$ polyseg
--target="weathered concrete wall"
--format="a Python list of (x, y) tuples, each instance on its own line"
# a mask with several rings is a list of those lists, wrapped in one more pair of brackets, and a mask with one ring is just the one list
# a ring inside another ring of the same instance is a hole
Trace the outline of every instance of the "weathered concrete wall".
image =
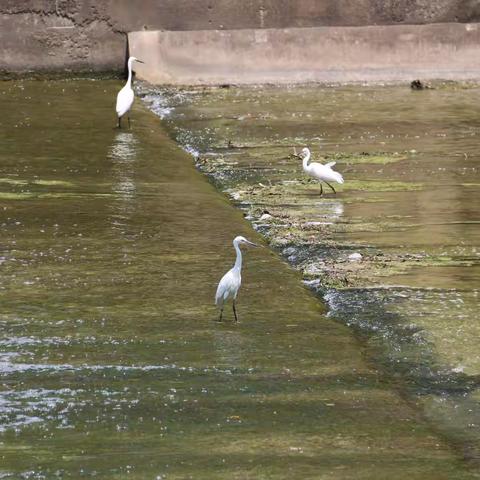
[(455, 24), (451, 23), (419, 26), (322, 27), (302, 29), (251, 29), (223, 31), (155, 32), (133, 32), (129, 34), (130, 53), (146, 62), (135, 66), (138, 77), (159, 84), (284, 83), (309, 82), (389, 81), (438, 78), (443, 79), (455, 79), (480, 78), (480, 24)]
[(398, 24), (419, 24), (443, 22), (480, 22), (480, 0), (102, 0), (0, 0), (0, 42), (1, 47), (0, 70), (19, 71), (30, 69), (57, 70), (61, 69), (86, 70), (106, 70), (123, 68), (125, 53), (127, 32), (141, 30), (192, 30), (337, 26), (385, 25)]

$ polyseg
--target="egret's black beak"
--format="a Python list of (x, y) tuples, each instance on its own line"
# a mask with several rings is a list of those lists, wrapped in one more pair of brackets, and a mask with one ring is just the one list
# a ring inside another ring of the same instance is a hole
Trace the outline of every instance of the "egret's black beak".
[(145, 62), (138, 59), (136, 61), (140, 63), (145, 64)]
[(260, 247), (260, 245), (254, 243), (247, 240), (247, 244), (250, 246), (256, 247)]

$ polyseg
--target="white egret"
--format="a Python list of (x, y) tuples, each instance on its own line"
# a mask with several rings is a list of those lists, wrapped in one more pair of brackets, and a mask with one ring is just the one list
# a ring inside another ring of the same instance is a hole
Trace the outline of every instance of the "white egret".
[(134, 62), (145, 63), (133, 56), (128, 59), (128, 78), (126, 83), (124, 87), (118, 92), (117, 96), (116, 107), (116, 111), (118, 118), (118, 128), (121, 128), (121, 118), (127, 113), (128, 123), (130, 128), (130, 118), (128, 113), (134, 101), (134, 92), (132, 88), (132, 67)]
[(234, 267), (231, 269), (223, 276), (218, 285), (215, 298), (215, 303), (220, 309), (220, 314), (219, 321), (222, 320), (224, 305), (229, 299), (233, 299), (233, 311), (236, 321), (238, 322), (237, 312), (236, 311), (235, 302), (241, 283), (242, 254), (239, 246), (242, 244), (258, 247), (259, 246), (249, 241), (242, 236), (237, 236), (233, 241), (233, 245), (236, 251), (236, 261)]
[(337, 162), (330, 162), (324, 165), (315, 162), (310, 164), (308, 164), (311, 154), (309, 148), (303, 148), (300, 157), (303, 158), (303, 170), (309, 175), (317, 179), (320, 183), (320, 195), (324, 194), (323, 193), (323, 189), (322, 182), (324, 182), (331, 188), (334, 193), (337, 193), (333, 187), (329, 182), (336, 182), (340, 184), (344, 184), (344, 180), (341, 174), (331, 169)]

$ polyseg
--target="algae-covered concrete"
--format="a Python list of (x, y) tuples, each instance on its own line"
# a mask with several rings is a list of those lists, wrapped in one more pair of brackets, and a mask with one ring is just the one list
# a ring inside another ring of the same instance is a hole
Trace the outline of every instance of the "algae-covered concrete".
[(230, 310), (220, 324), (213, 303), (216, 282), (234, 261), (232, 238), (239, 234), (258, 242), (262, 241), (238, 211), (196, 170), (190, 158), (164, 133), (157, 119), (137, 101), (132, 112), (132, 130), (116, 130), (111, 100), (121, 84), (89, 81), (1, 83), (0, 156), (0, 199), (3, 211), (0, 365), (0, 478), (124, 478), (267, 479), (317, 478), (337, 480), (386, 478), (428, 480), (473, 478), (456, 447), (437, 433), (400, 394), (400, 388), (368, 362), (364, 344), (345, 326), (327, 317), (321, 304), (301, 284), (298, 274), (266, 247), (246, 252), (239, 303), (240, 324), (233, 324)]
[[(302, 272), (306, 284), (327, 301), (331, 315), (357, 331), (374, 349), (375, 364), (386, 371), (390, 377), (403, 380), (409, 395), (447, 438), (456, 438), (468, 457), (479, 459), (480, 437), (478, 432), (480, 372), (478, 306), (480, 273), (478, 200), (480, 195), (478, 161), (478, 85), (447, 83), (430, 84), (430, 89), (419, 92), (400, 86), (331, 86), (158, 89), (145, 95), (145, 100), (164, 118), (173, 136), (195, 155), (197, 165), (239, 206), (258, 231), (294, 266)], [(317, 162), (337, 161), (335, 168), (345, 177), (344, 185), (336, 185), (337, 195), (325, 187), (321, 197), (318, 183), (303, 173), (301, 161), (293, 151), (309, 145)]]

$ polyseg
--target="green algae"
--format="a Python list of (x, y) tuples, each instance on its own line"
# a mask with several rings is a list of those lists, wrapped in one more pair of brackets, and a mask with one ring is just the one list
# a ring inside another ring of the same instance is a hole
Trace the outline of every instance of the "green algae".
[(74, 184), (72, 182), (61, 180), (52, 180), (36, 179), (31, 182), (36, 185), (49, 186), (53, 186), (72, 187)]
[(12, 185), (27, 185), (28, 183), (28, 181), (26, 180), (14, 178), (10, 178), (6, 177), (4, 178), (0, 178), (0, 183), (6, 183)]
[(345, 185), (339, 188), (346, 190), (357, 190), (364, 191), (385, 192), (408, 191), (420, 190), (424, 188), (424, 184), (413, 182), (388, 181), (374, 180), (350, 180)]
[(35, 197), (35, 194), (28, 192), (15, 193), (11, 192), (0, 192), (0, 200), (26, 200)]
[(408, 155), (396, 152), (392, 153), (388, 152), (367, 152), (353, 153), (335, 152), (337, 153), (324, 155), (326, 162), (335, 161), (341, 164), (343, 163), (348, 164), (364, 164), (385, 165), (403, 161), (409, 159)]

